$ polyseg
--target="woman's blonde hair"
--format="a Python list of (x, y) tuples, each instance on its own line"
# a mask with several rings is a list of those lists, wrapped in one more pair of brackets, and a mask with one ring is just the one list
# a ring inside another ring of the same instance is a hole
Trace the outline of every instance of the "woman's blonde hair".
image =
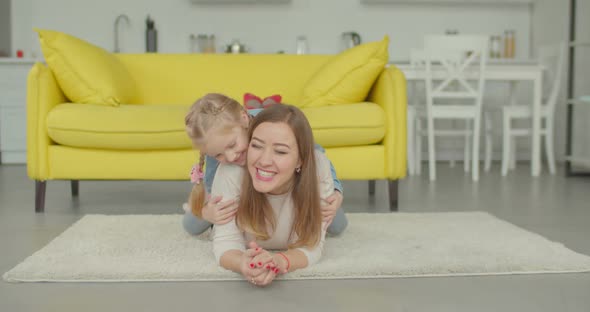
[[(235, 100), (222, 94), (214, 93), (209, 93), (199, 99), (191, 106), (189, 111), (185, 118), (185, 128), (189, 137), (194, 140), (202, 140), (209, 129), (214, 127), (218, 127), (229, 129), (241, 123), (241, 115), (244, 110), (242, 106)], [(202, 218), (202, 211), (205, 201), (205, 191), (202, 178), (194, 184), (189, 197), (189, 205), (193, 214)], [(200, 152), (197, 170), (203, 171), (205, 156)]]
[[(266, 122), (287, 124), (293, 132), (296, 139), (301, 163), (300, 170), (293, 172), (294, 176), (292, 192), (292, 200), (294, 207), (294, 218), (290, 236), (297, 235), (297, 240), (288, 246), (289, 248), (317, 246), (321, 237), (321, 221), (319, 183), (316, 167), (313, 136), (311, 128), (307, 119), (300, 109), (290, 105), (278, 104), (269, 107), (260, 112), (252, 121), (248, 134), (248, 140), (251, 140), (254, 130), (261, 124)], [(243, 179), (239, 207), (236, 217), (236, 222), (239, 228), (254, 235), (259, 239), (266, 240), (270, 238), (267, 226), (268, 224), (274, 233), (276, 225), (275, 215), (265, 194), (256, 191), (253, 186), (252, 179), (249, 174), (245, 174)]]

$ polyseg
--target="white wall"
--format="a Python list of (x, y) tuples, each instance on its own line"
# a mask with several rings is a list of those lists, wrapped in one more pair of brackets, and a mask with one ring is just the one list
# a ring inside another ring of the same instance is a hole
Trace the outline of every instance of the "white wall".
[(32, 44), (35, 43), (32, 31), (32, 0), (11, 0), (11, 15), (12, 31), (11, 40), (12, 56), (16, 58), (15, 51), (20, 49), (25, 53), (25, 57), (31, 57)]
[(337, 53), (340, 49), (340, 34), (345, 31), (355, 31), (361, 34), (363, 41), (379, 40), (387, 33), (391, 38), (390, 54), (392, 60), (408, 59), (409, 48), (420, 46), (423, 35), (429, 33), (444, 33), (445, 29), (457, 29), (461, 33), (501, 34), (505, 29), (515, 29), (517, 34), (517, 56), (528, 56), (529, 50), (530, 18), (528, 6), (483, 6), (479, 5), (459, 6), (413, 5), (364, 5), (358, 0), (294, 0), (288, 5), (194, 5), (188, 0), (128, 0), (124, 1), (110, 0), (97, 1), (81, 0), (13, 0), (17, 5), (14, 11), (17, 16), (13, 31), (13, 47), (39, 52), (38, 45), (31, 32), (31, 26), (60, 30), (80, 37), (109, 50), (113, 49), (113, 23), (117, 15), (125, 12), (131, 19), (131, 27), (121, 26), (122, 52), (143, 52), (145, 48), (145, 18), (149, 14), (154, 18), (159, 34), (159, 52), (185, 53), (190, 51), (189, 34), (212, 33), (216, 35), (219, 47), (235, 38), (239, 39), (255, 53), (273, 53), (281, 49), (291, 54), (295, 49), (295, 38), (299, 35), (307, 35), (311, 53)]
[(10, 55), (11, 51), (11, 19), (10, 8), (11, 0), (0, 0), (0, 56), (5, 55)]

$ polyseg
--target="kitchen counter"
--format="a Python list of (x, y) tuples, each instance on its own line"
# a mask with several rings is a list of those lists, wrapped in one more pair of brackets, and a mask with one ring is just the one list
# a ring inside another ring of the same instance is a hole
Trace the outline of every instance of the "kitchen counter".
[(42, 59), (24, 58), (2, 57), (0, 57), (0, 64), (33, 64), (37, 62), (42, 62)]
[[(488, 57), (487, 64), (500, 65), (535, 65), (539, 63), (540, 62), (536, 59), (529, 59), (531, 58), (523, 59), (518, 59), (489, 58)], [(399, 65), (408, 65), (410, 64), (410, 60), (392, 60), (388, 63), (390, 64)]]

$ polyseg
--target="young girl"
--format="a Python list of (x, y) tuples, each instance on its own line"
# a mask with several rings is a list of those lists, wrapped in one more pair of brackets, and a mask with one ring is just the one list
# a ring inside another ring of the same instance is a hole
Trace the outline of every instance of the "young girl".
[[(192, 178), (194, 185), (190, 195), (183, 222), (184, 229), (191, 234), (196, 235), (205, 231), (213, 224), (224, 224), (232, 220), (237, 210), (237, 203), (234, 199), (217, 196), (206, 199), (206, 193), (210, 194), (214, 176), (219, 163), (229, 163), (244, 166), (248, 144), (247, 133), (250, 123), (251, 117), (238, 102), (222, 94), (210, 93), (196, 101), (191, 108), (185, 119), (186, 130), (194, 145), (200, 152), (199, 164), (193, 170)], [(338, 236), (346, 227), (348, 222), (343, 211), (339, 208), (342, 202), (342, 186), (336, 175), (333, 166), (329, 163), (334, 181), (334, 186), (337, 191), (333, 195), (326, 199), (326, 205), (322, 206), (322, 214), (328, 225), (328, 233)], [(322, 149), (317, 144), (315, 149)], [(261, 110), (257, 110), (252, 113), (257, 113)], [(206, 171), (202, 172), (205, 166)]]
[[(270, 284), (279, 273), (284, 274), (314, 264), (321, 256), (325, 235), (321, 213), (320, 202), (330, 196), (334, 191), (329, 162), (324, 153), (314, 150), (313, 135), (307, 119), (299, 109), (289, 105), (278, 104), (265, 109), (255, 117), (247, 137), (250, 142), (247, 152), (246, 168), (230, 164), (220, 164), (212, 189), (212, 195), (220, 195), (226, 198), (239, 198), (239, 209), (236, 216), (236, 221), (214, 226), (213, 237), (213, 249), (218, 263), (224, 268), (240, 273), (253, 284), (263, 286)], [(284, 252), (272, 252), (268, 250), (287, 250)], [(246, 241), (250, 243), (246, 249)]]

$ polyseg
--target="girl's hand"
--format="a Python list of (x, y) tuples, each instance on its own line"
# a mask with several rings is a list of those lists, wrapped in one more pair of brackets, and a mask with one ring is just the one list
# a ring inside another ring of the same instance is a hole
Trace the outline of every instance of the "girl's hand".
[(328, 204), (322, 205), (321, 210), (323, 220), (322, 221), (329, 225), (335, 216), (337, 211), (340, 207), (343, 201), (343, 195), (338, 191), (334, 191), (334, 193), (324, 200)]
[(203, 219), (213, 224), (220, 225), (225, 224), (231, 221), (234, 217), (237, 211), (238, 204), (236, 199), (221, 202), (223, 198), (220, 196), (216, 196), (211, 198), (203, 208), (202, 213)]

